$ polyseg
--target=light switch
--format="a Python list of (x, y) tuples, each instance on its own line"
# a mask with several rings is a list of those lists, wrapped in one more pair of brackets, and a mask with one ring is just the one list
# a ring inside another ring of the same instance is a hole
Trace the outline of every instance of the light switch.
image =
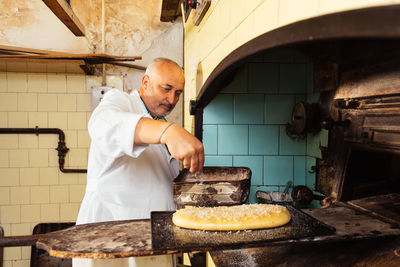
[(92, 105), (92, 110), (94, 110), (100, 102), (101, 101), (103, 97), (106, 92), (112, 89), (114, 89), (113, 87), (97, 86), (93, 86), (91, 87), (92, 97), (91, 101)]

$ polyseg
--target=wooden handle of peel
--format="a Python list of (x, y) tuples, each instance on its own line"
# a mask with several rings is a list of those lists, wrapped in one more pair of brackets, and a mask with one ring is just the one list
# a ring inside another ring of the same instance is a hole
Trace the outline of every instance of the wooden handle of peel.
[(12, 236), (4, 237), (0, 238), (0, 247), (6, 247), (25, 246), (35, 246), (37, 241), (41, 235), (37, 234), (39, 235), (34, 235), (16, 236)]

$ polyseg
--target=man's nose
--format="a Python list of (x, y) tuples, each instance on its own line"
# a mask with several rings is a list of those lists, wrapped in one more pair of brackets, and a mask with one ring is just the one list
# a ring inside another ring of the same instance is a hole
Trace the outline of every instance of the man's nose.
[(169, 104), (173, 104), (175, 100), (175, 94), (172, 90), (171, 92), (169, 92), (167, 96), (167, 100)]

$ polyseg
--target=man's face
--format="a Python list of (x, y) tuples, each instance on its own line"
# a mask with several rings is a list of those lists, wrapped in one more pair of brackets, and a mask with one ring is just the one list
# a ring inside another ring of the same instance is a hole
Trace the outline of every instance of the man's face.
[(183, 91), (184, 87), (184, 77), (179, 69), (173, 65), (165, 62), (160, 64), (157, 69), (151, 76), (145, 75), (142, 80), (142, 86), (144, 89), (144, 93), (142, 97), (145, 102), (147, 106), (153, 114), (160, 117), (164, 117), (170, 113), (175, 106), (178, 101), (180, 96)]

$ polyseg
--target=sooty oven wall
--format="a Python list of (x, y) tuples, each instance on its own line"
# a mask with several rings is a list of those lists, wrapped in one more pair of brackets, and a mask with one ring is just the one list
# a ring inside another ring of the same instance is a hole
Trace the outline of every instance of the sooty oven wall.
[[(400, 142), (400, 108), (400, 86), (399, 71), (400, 55), (398, 51), (399, 40), (382, 39), (358, 40), (342, 40), (328, 49), (322, 45), (318, 48), (323, 52), (318, 56), (324, 60), (324, 65), (319, 65), (320, 60), (316, 60), (315, 90), (321, 90), (320, 103), (333, 121), (330, 131), (329, 149), (323, 149), (323, 159), (317, 162), (318, 175), (316, 187), (318, 191), (335, 199), (346, 201), (390, 193), (398, 193), (400, 188)], [(327, 91), (322, 84), (328, 84), (331, 89)], [(336, 66), (337, 72), (333, 71), (328, 65)], [(308, 49), (314, 51), (318, 50), (316, 46)]]
[[(318, 101), (319, 93), (313, 93), (313, 64), (305, 55), (288, 48), (280, 48), (267, 51), (249, 58), (238, 70), (229, 84), (219, 92), (215, 98), (204, 108), (203, 123), (203, 139), (206, 157), (205, 166), (246, 166), (252, 169), (251, 189), (249, 199), (250, 204), (256, 202), (255, 192), (259, 190), (268, 191), (282, 191), (289, 180), (295, 185), (307, 185), (314, 190), (315, 184), (315, 176), (311, 171), (311, 167), (315, 165), (315, 159), (321, 157), (320, 146), (327, 146), (327, 131), (323, 131), (314, 136), (309, 135), (305, 140), (293, 140), (286, 134), (285, 125), (289, 122), (292, 108), (297, 101), (305, 101), (312, 103)], [(317, 201), (312, 205), (318, 205)]]

